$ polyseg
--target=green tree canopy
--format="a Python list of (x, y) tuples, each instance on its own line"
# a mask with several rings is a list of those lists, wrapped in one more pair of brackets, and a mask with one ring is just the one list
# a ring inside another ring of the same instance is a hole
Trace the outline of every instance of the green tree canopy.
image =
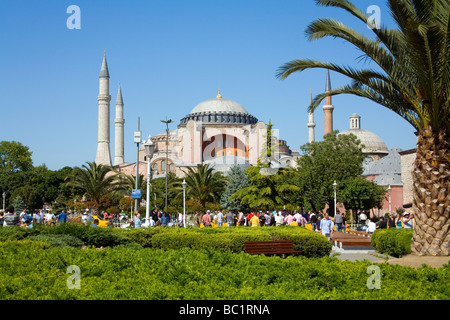
[(327, 204), (334, 209), (334, 193), (333, 184), (335, 180), (339, 184), (348, 178), (361, 176), (363, 170), (363, 161), (365, 156), (362, 152), (362, 145), (355, 135), (351, 134), (339, 135), (335, 132), (325, 135), (323, 141), (308, 143), (301, 146), (302, 156), (298, 161), (298, 172), (299, 184), (305, 203), (309, 204), (314, 212), (320, 210)]
[(242, 205), (239, 200), (230, 200), (230, 197), (236, 192), (244, 188), (248, 187), (249, 183), (248, 182), (248, 177), (243, 169), (236, 165), (231, 168), (230, 172), (227, 177), (228, 178), (228, 182), (224, 191), (221, 197), (221, 206), (225, 208), (234, 212), (243, 211), (248, 211), (248, 205)]
[(12, 141), (0, 141), (0, 172), (7, 173), (22, 171), (30, 170), (33, 166), (32, 159), (31, 157), (32, 153), (27, 146), (22, 145), (20, 142)]
[(366, 211), (376, 207), (380, 209), (386, 194), (386, 191), (383, 186), (380, 186), (373, 182), (367, 180), (362, 177), (350, 177), (340, 183), (337, 188), (337, 199), (344, 205), (346, 209), (351, 209), (354, 213), (359, 209)]
[(227, 181), (221, 172), (214, 172), (212, 167), (207, 164), (199, 164), (194, 168), (188, 167), (185, 178), (184, 178), (187, 184), (186, 193), (187, 199), (191, 198), (198, 202), (204, 210), (207, 201), (214, 202), (218, 201), (225, 187)]
[(119, 186), (117, 179), (117, 175), (113, 171), (112, 167), (100, 164), (98, 165), (94, 162), (88, 162), (80, 167), (75, 167), (71, 174), (66, 179), (67, 186), (77, 188), (81, 190), (88, 200), (90, 200), (100, 204), (102, 196), (107, 195), (111, 192), (116, 190)]
[(248, 177), (249, 186), (239, 190), (230, 197), (230, 201), (239, 200), (242, 205), (247, 205), (251, 208), (256, 209), (272, 210), (289, 203), (289, 198), (292, 194), (300, 191), (298, 186), (291, 184), (281, 183), (285, 175), (289, 174), (290, 169), (281, 168), (275, 171), (274, 174), (261, 174), (260, 169), (264, 167), (256, 166), (247, 168), (246, 172)]

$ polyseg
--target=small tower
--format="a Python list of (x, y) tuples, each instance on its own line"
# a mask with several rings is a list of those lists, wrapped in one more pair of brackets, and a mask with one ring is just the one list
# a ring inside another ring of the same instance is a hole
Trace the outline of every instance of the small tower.
[(104, 51), (104, 55), (99, 78), (99, 93), (97, 97), (98, 101), (98, 142), (96, 158), (95, 163), (98, 164), (107, 165), (111, 166), (110, 141), (110, 103), (111, 97), (109, 94), (109, 75), (107, 63), (106, 58), (106, 54)]
[(354, 113), (354, 114), (350, 116), (350, 129), (360, 129), (360, 116), (358, 114)]
[[(332, 101), (331, 96), (325, 98), (325, 105), (323, 106), (324, 114), (324, 135), (331, 133), (332, 133), (333, 129), (333, 114), (334, 106), (332, 105)], [(327, 70), (327, 75), (325, 92), (327, 92), (331, 91), (331, 83), (329, 70)]]
[[(309, 143), (314, 142), (315, 140), (315, 128), (316, 124), (314, 122), (314, 113), (311, 111), (309, 111), (309, 121), (307, 125), (308, 126), (309, 134)], [(312, 89), (310, 92), (310, 106), (312, 103)]]
[(115, 127), (115, 150), (114, 165), (119, 165), (124, 163), (124, 125), (125, 121), (123, 115), (123, 102), (121, 90), (120, 81), (118, 91), (116, 102), (116, 116), (114, 121)]

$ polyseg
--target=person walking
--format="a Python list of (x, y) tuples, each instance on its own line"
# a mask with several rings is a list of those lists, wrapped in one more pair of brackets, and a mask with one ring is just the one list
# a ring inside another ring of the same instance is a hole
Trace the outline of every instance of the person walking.
[(411, 213), (406, 212), (402, 221), (403, 221), (404, 229), (412, 229), (413, 227), (413, 222), (414, 214), (409, 214)]
[(334, 218), (334, 223), (336, 226), (336, 231), (341, 232), (342, 232), (342, 225), (343, 221), (342, 216), (340, 213), (337, 213)]
[(140, 214), (138, 213), (136, 213), (134, 219), (134, 228), (139, 228), (141, 227), (141, 223)]
[(3, 218), (3, 226), (8, 227), (15, 226), (19, 226), (20, 224), (20, 220), (19, 215), (16, 214), (13, 206), (10, 206), (6, 208), (5, 211)]
[(369, 234), (373, 234), (374, 231), (375, 233), (376, 228), (376, 224), (371, 220), (369, 220), (368, 225), (366, 231)]
[(238, 224), (239, 226), (243, 226), (245, 225), (245, 221), (244, 214), (242, 211), (239, 211), (238, 218)]
[(21, 213), (20, 212), (19, 218), (20, 222), (20, 226), (25, 226), (27, 221), (27, 214), (26, 209), (25, 207)]
[(312, 225), (312, 231), (315, 231), (316, 230), (317, 222), (318, 219), (316, 214), (313, 211), (310, 216), (310, 221)]
[(321, 219), (320, 224), (320, 228), (322, 233), (330, 242), (332, 244), (331, 234), (332, 235), (334, 231), (334, 223), (329, 216), (328, 213), (325, 213), (323, 219)]
[(206, 214), (203, 215), (202, 219), (204, 227), (211, 227), (211, 216), (209, 212), (209, 209)]
[(394, 215), (393, 213), (389, 213), (389, 215), (387, 219), (387, 228), (395, 228), (395, 220)]
[(230, 211), (226, 214), (226, 218), (227, 226), (230, 227), (234, 226), (234, 213), (233, 215), (232, 211)]
[(201, 224), (201, 220), (200, 213), (197, 211), (194, 216), (194, 227), (200, 227)]
[(220, 210), (217, 214), (216, 218), (217, 220), (218, 226), (221, 227), (223, 226), (223, 219), (224, 217), (222, 212)]
[(258, 227), (259, 225), (259, 217), (255, 214), (251, 217), (250, 222), (251, 227)]
[(379, 224), (379, 229), (385, 229), (387, 228), (387, 224), (386, 220), (382, 217), (380, 217)]
[(68, 219), (68, 217), (64, 210), (62, 210), (62, 211), (57, 217), (58, 222), (59, 220), (59, 224), (65, 224)]
[(395, 227), (398, 229), (402, 229), (403, 227), (401, 214), (399, 213), (398, 213), (396, 218), (395, 221)]

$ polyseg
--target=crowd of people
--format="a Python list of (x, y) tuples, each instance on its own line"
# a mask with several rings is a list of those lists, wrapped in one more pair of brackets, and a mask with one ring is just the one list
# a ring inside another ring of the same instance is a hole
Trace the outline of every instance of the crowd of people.
[[(95, 227), (99, 226), (100, 219), (105, 222), (103, 226), (112, 227), (129, 226), (134, 228), (160, 226), (164, 227), (173, 226), (183, 227), (189, 225), (196, 227), (228, 227), (241, 226), (254, 227), (277, 226), (296, 226), (309, 227), (314, 231), (322, 233), (328, 238), (333, 231), (344, 232), (349, 228), (344, 213), (337, 213), (333, 218), (319, 210), (317, 214), (313, 212), (287, 211), (254, 211), (246, 214), (240, 211), (236, 214), (228, 210), (221, 210), (213, 212), (207, 210), (204, 214), (197, 212), (188, 216), (179, 212), (172, 215), (155, 208), (150, 213), (149, 221), (144, 220), (137, 211), (130, 220), (125, 213), (110, 214), (103, 212), (94, 217), (88, 208), (81, 215), (81, 223)], [(49, 209), (35, 211), (31, 216), (25, 207), (18, 215), (12, 206), (8, 206), (4, 212), (0, 212), (0, 226), (19, 226), (31, 228), (35, 225), (46, 225), (65, 224), (72, 216), (63, 210), (56, 215)], [(373, 233), (376, 229), (393, 228), (413, 229), (414, 215), (407, 212), (403, 214), (390, 213), (387, 218), (380, 217), (376, 223), (373, 219), (368, 219), (364, 212), (359, 212), (357, 216), (359, 225), (366, 226), (366, 233)]]

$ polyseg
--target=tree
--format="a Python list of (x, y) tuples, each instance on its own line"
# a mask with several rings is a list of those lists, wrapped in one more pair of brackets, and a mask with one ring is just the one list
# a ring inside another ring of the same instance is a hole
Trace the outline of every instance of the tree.
[(103, 196), (117, 189), (119, 184), (117, 182), (117, 175), (113, 173), (112, 168), (109, 166), (99, 164), (98, 166), (95, 162), (88, 162), (80, 167), (75, 167), (73, 171), (66, 179), (67, 186), (78, 188), (83, 192), (87, 199), (97, 203), (98, 206), (102, 197)]
[(337, 190), (337, 199), (344, 205), (346, 209), (351, 209), (354, 214), (358, 209), (365, 211), (369, 210), (375, 207), (380, 208), (385, 197), (386, 191), (383, 186), (378, 185), (372, 181), (368, 181), (362, 177), (351, 177), (339, 183)]
[(252, 208), (258, 209), (271, 210), (275, 209), (288, 203), (288, 199), (291, 194), (299, 191), (300, 190), (298, 186), (290, 184), (286, 184), (280, 183), (284, 176), (289, 173), (290, 169), (280, 168), (273, 174), (262, 174), (260, 171), (261, 167), (257, 166), (247, 168), (246, 172), (248, 176), (249, 186), (239, 190), (230, 197), (230, 201), (239, 200), (242, 205), (247, 205)]
[(12, 204), (13, 208), (14, 207), (16, 213), (18, 213), (18, 214), (23, 211), (23, 209), (27, 208), (27, 206), (22, 197), (21, 196), (17, 196), (13, 199)]
[(224, 189), (226, 183), (226, 179), (221, 172), (214, 172), (212, 167), (207, 164), (198, 164), (195, 169), (190, 167), (187, 168), (185, 179), (187, 184), (186, 191), (186, 197), (196, 200), (205, 211), (207, 201), (214, 202), (220, 200), (220, 196)]
[(32, 157), (31, 159), (32, 152), (30, 152), (28, 147), (23, 145), (19, 142), (13, 141), (0, 141), (0, 172), (13, 173), (11, 172), (26, 171), (32, 169)]
[(230, 172), (227, 177), (228, 178), (228, 182), (223, 193), (221, 197), (221, 206), (225, 208), (234, 212), (243, 211), (248, 211), (248, 206), (241, 204), (239, 200), (230, 200), (230, 197), (236, 192), (248, 186), (248, 178), (243, 169), (236, 165), (232, 167)]
[(299, 186), (305, 202), (316, 212), (324, 208), (325, 204), (329, 204), (330, 212), (334, 212), (334, 193), (333, 184), (335, 180), (339, 184), (348, 178), (360, 176), (363, 172), (363, 161), (365, 156), (362, 152), (362, 145), (355, 135), (339, 135), (335, 132), (325, 135), (323, 141), (308, 143), (300, 147), (303, 154), (298, 161), (298, 170)]
[(369, 69), (358, 70), (348, 66), (342, 67), (335, 64), (305, 59), (300, 59), (289, 62), (279, 68), (277, 77), (284, 79), (293, 73), (313, 68), (322, 68), (337, 72), (353, 80), (351, 84), (317, 95), (308, 109), (313, 111), (325, 97), (341, 94), (351, 94), (369, 99), (391, 110), (402, 117), (417, 130), (416, 158), (413, 170), (413, 208), (415, 212), (415, 223), (413, 235), (412, 252), (421, 255), (450, 255), (448, 234), (450, 213), (449, 195), (450, 185), (449, 129), (450, 97), (450, 2), (446, 0), (388, 0), (389, 10), (396, 24), (396, 29), (389, 29), (380, 25), (374, 26), (373, 19), (347, 0), (316, 0), (318, 5), (343, 9), (352, 15), (364, 25), (372, 26), (373, 38), (368, 37), (334, 19), (319, 19), (311, 23), (306, 31), (311, 41), (325, 37), (340, 38), (354, 46), (363, 53), (364, 60), (374, 63), (379, 70)]

